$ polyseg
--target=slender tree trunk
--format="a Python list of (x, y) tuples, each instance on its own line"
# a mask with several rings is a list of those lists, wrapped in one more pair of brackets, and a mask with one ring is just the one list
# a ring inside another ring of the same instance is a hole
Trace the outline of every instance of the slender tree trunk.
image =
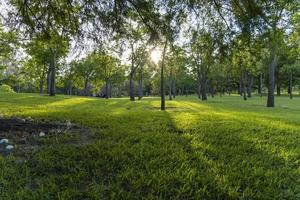
[(169, 100), (172, 100), (172, 80), (173, 76), (172, 78), (173, 72), (172, 71), (172, 67), (171, 65), (170, 70), (169, 85), (168, 90), (169, 88), (168, 96), (169, 94)]
[(109, 91), (107, 90), (109, 90), (108, 86), (109, 88), (108, 83), (109, 85), (108, 80), (108, 78), (106, 78), (105, 81), (105, 98), (108, 99), (109, 97)]
[(214, 86), (212, 85), (210, 89), (210, 92), (213, 99), (214, 97)]
[(201, 80), (198, 79), (197, 88), (197, 90), (198, 98), (201, 99)]
[(289, 87), (290, 91), (289, 96), (291, 100), (293, 98), (293, 94), (291, 93), (293, 93), (292, 88), (293, 87), (292, 84), (292, 77), (293, 79), (292, 74), (290, 71), (289, 80)]
[(202, 81), (201, 77), (201, 73), (200, 66), (197, 66), (197, 88), (198, 98), (201, 99), (201, 94), (202, 90), (201, 87), (202, 89), (201, 84), (201, 79)]
[(166, 109), (165, 104), (165, 92), (164, 77), (164, 69), (165, 61), (165, 57), (167, 46), (167, 38), (164, 45), (163, 52), (161, 66), (161, 110), (164, 111)]
[(169, 91), (168, 94), (169, 92), (169, 100), (170, 100), (174, 99), (172, 97), (172, 80), (169, 80), (169, 89), (168, 87)]
[(275, 75), (276, 59), (275, 55), (276, 51), (276, 44), (273, 44), (273, 46), (271, 50), (270, 60), (269, 69), (269, 73), (268, 90), (267, 107), (273, 107), (275, 106), (274, 95), (274, 87)]
[(243, 74), (241, 71), (240, 75), (240, 79), (239, 88), (239, 93), (241, 97), (243, 94)]
[(203, 101), (207, 100), (207, 90), (206, 92), (207, 84), (206, 75), (203, 71), (201, 79), (201, 91), (202, 101)]
[(277, 96), (281, 96), (281, 82), (279, 76), (279, 68), (276, 72), (276, 79), (277, 77), (276, 86)]
[(138, 99), (141, 100), (143, 96), (143, 76), (142, 72), (143, 74), (142, 66), (139, 67), (141, 67), (139, 73), (139, 78), (138, 93)]
[(41, 96), (43, 93), (43, 84), (44, 84), (43, 80), (40, 80), (39, 85), (39, 92)]
[(172, 86), (173, 90), (172, 88), (173, 92), (173, 97), (175, 100), (176, 94), (176, 81), (174, 78), (172, 83), (173, 87)]
[(130, 72), (130, 84), (129, 88), (130, 86), (129, 90), (130, 89), (129, 93), (130, 97), (130, 100), (133, 101), (135, 100), (134, 89), (134, 70), (135, 68), (134, 63), (134, 59), (132, 55), (131, 71)]
[(253, 76), (250, 74), (249, 73), (248, 79), (247, 90), (247, 94), (248, 98), (251, 98), (252, 96), (252, 90), (253, 80)]
[(277, 82), (276, 87), (277, 93), (276, 91), (277, 95), (277, 96), (281, 96), (281, 86), (279, 82), (278, 84)]
[(119, 85), (117, 88), (117, 97), (121, 97), (121, 87)]
[(87, 96), (88, 96), (88, 82), (87, 78), (84, 82), (84, 95)]
[(246, 100), (247, 100), (247, 94), (246, 89), (246, 85), (244, 85), (243, 90), (243, 99)]
[(243, 92), (242, 90), (243, 99), (246, 100), (247, 100), (247, 81), (246, 83), (247, 78), (247, 74), (244, 72), (242, 72), (243, 76), (242, 74), (242, 86)]
[(263, 80), (262, 73), (260, 73), (259, 77), (259, 81), (258, 92), (260, 97), (262, 97), (262, 94), (263, 90), (262, 92), (263, 88)]
[(56, 56), (54, 51), (52, 51), (52, 55), (51, 55), (52, 57), (50, 65), (51, 76), (50, 77), (50, 88), (49, 95), (51, 96), (55, 96), (55, 82), (56, 76), (55, 78), (56, 74)]
[(110, 77), (109, 80), (109, 98), (112, 98), (112, 82)]
[(51, 73), (50, 64), (49, 67), (47, 71), (47, 94), (50, 94), (50, 89), (51, 77)]
[(46, 73), (47, 69), (47, 65), (45, 64), (44, 64), (41, 76), (40, 75), (39, 88), (39, 92), (41, 96), (43, 93), (43, 89)]
[(129, 85), (130, 89), (130, 93), (129, 91), (130, 96), (130, 100), (133, 101), (135, 100), (134, 91), (134, 86), (133, 73), (130, 73), (130, 87)]
[(73, 84), (69, 83), (69, 95), (72, 95), (72, 85)]

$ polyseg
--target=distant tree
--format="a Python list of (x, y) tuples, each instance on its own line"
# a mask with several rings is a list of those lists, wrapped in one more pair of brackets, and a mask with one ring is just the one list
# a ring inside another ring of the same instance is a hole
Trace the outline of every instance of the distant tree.
[(50, 96), (55, 96), (55, 76), (56, 78), (58, 60), (62, 56), (61, 52), (67, 50), (69, 45), (68, 43), (71, 35), (77, 35), (79, 28), (79, 2), (75, 1), (69, 2), (61, 0), (44, 2), (43, 0), (29, 0), (23, 1), (19, 0), (17, 1), (11, 1), (12, 6), (16, 9), (11, 9), (9, 15), (13, 17), (10, 24), (16, 25), (16, 27), (21, 26), (27, 35), (37, 41), (45, 43), (47, 46), (49, 58), (49, 70), (48, 68), (50, 86), (49, 91)]

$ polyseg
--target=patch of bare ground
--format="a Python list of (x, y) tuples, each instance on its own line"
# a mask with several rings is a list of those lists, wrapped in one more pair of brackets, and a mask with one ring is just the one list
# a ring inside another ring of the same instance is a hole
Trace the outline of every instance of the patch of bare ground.
[[(0, 118), (0, 142), (2, 139), (2, 143), (0, 143), (0, 156), (6, 156), (11, 154), (17, 157), (21, 160), (25, 159), (31, 152), (39, 150), (43, 147), (47, 146), (52, 145), (62, 144), (68, 146), (78, 146), (87, 145), (91, 143), (95, 138), (94, 132), (92, 130), (78, 126), (74, 124), (69, 121), (62, 122), (62, 121), (38, 120), (34, 120), (30, 118), (23, 119), (21, 118), (14, 117), (12, 118)], [(7, 147), (9, 146), (13, 147), (10, 149)]]

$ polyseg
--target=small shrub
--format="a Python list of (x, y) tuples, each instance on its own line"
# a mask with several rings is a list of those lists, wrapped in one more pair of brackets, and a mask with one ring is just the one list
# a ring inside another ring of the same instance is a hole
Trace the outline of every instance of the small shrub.
[(15, 92), (9, 85), (3, 84), (1, 85), (0, 86), (0, 93), (15, 93)]

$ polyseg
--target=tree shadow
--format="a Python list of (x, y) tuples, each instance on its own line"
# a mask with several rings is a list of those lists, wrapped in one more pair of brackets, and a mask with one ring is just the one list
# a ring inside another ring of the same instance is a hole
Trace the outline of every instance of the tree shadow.
[[(139, 102), (132, 102), (123, 99), (112, 102), (108, 100), (88, 99), (84, 101), (62, 102), (61, 106), (54, 104), (44, 105), (50, 109), (46, 112), (28, 113), (35, 117), (48, 118), (69, 119), (89, 127), (95, 128), (95, 133), (99, 136), (97, 140), (87, 146), (73, 147), (58, 145), (54, 145), (34, 153), (29, 161), (16, 171), (3, 170), (7, 173), (4, 181), (13, 176), (23, 177), (19, 179), (9, 179), (10, 183), (22, 194), (37, 198), (57, 198), (56, 194), (64, 195), (66, 199), (88, 198), (93, 199), (101, 198), (106, 199), (243, 199), (297, 199), (300, 193), (299, 184), (299, 149), (296, 138), (291, 137), (291, 133), (276, 131), (275, 136), (269, 126), (242, 119), (238, 120), (233, 116), (228, 115), (227, 118), (214, 112), (205, 112), (205, 110), (214, 111), (208, 104), (197, 107), (185, 102), (186, 110), (171, 109), (163, 112), (152, 108), (160, 102), (147, 101)], [(177, 102), (170, 103), (166, 105), (177, 107)], [(6, 190), (12, 195), (16, 191)], [(282, 133), (289, 134), (282, 137)], [(199, 113), (202, 108), (204, 112)]]

